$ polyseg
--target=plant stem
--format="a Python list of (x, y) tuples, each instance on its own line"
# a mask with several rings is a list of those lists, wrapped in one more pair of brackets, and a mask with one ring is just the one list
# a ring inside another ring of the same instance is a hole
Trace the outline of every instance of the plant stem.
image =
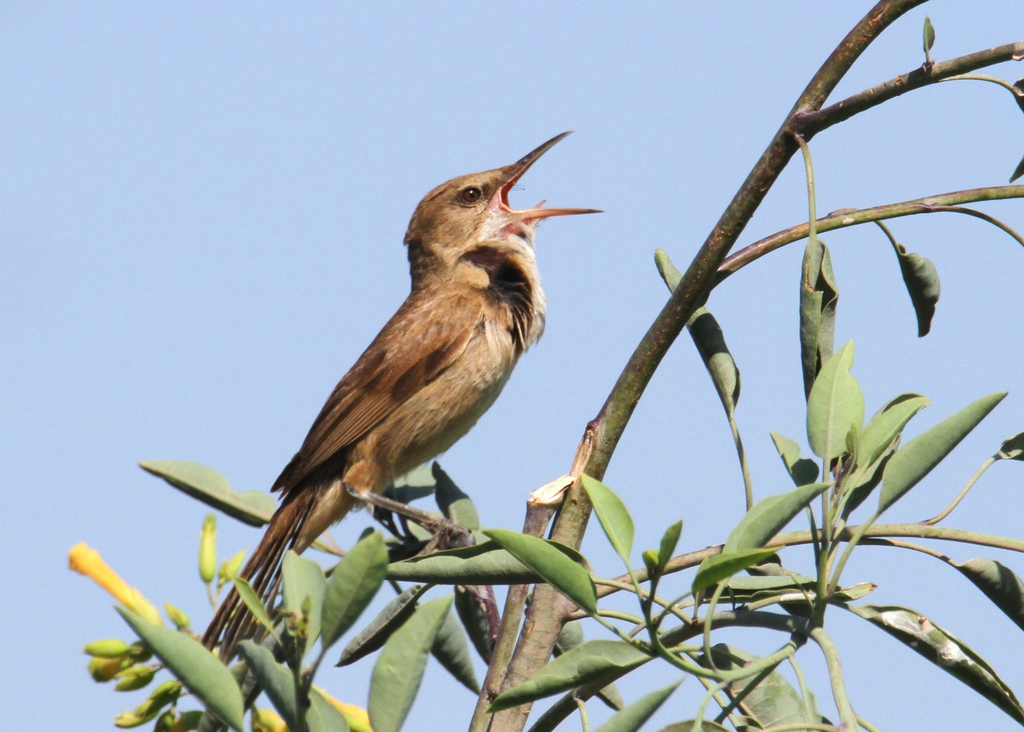
[[(998, 536), (964, 530), (910, 523), (906, 524), (874, 524), (863, 532), (863, 538), (886, 539), (897, 537), (949, 541), (989, 547), (1024, 553), (1024, 540)], [(716, 545), (674, 557), (667, 564), (663, 574), (669, 574), (696, 567), (708, 557), (721, 553), (723, 545)], [(767, 547), (783, 548), (811, 543), (813, 539), (811, 531), (796, 531), (777, 535), (767, 543)], [(849, 541), (863, 528), (860, 524), (843, 528), (836, 536), (837, 541)], [(617, 587), (606, 584), (598, 588), (598, 597), (602, 598), (619, 591)], [(636, 574), (638, 581), (646, 581), (646, 569), (637, 569)], [(625, 582), (624, 576), (613, 580), (615, 582)]]
[(579, 711), (581, 720), (582, 732), (589, 732), (590, 729), (588, 716), (585, 701), (576, 697), (576, 705)]
[(948, 506), (935, 516), (920, 523), (923, 525), (934, 525), (940, 522), (948, 516), (966, 496), (971, 489), (984, 472), (999, 459), (998, 456), (992, 456), (985, 461), (968, 481), (957, 495)]
[(838, 652), (832, 640), (822, 628), (815, 628), (810, 631), (810, 636), (818, 645), (821, 650), (826, 662), (832, 686), (833, 695), (840, 717), (847, 729), (856, 730), (858, 726), (856, 715), (848, 699), (842, 668)]
[(920, 67), (837, 102), (827, 107), (800, 115), (800, 132), (808, 139), (815, 134), (864, 111), (910, 91), (982, 68), (1024, 57), (1024, 41), (1017, 41), (941, 62), (933, 63), (928, 71)]
[[(1024, 185), (1009, 185), (978, 188), (949, 192), (902, 202), (861, 209), (841, 209), (817, 220), (815, 224), (818, 234), (846, 227), (912, 215), (949, 212), (951, 206), (982, 201), (1024, 198)], [(807, 237), (809, 233), (809, 224), (803, 223), (775, 233), (743, 248), (726, 259), (719, 268), (717, 282), (720, 282), (743, 267), (770, 252)]]

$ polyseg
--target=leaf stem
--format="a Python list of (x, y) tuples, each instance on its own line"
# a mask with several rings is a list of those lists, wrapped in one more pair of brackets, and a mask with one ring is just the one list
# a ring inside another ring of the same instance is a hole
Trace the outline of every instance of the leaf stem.
[(829, 635), (821, 628), (814, 628), (809, 632), (810, 637), (819, 647), (825, 659), (832, 685), (833, 695), (840, 717), (847, 729), (856, 730), (858, 725), (856, 715), (848, 699), (842, 668), (838, 651)]
[(989, 75), (981, 74), (966, 73), (942, 79), (943, 81), (977, 80), (996, 84), (1010, 91), (1016, 99), (1022, 95), (1021, 91), (1008, 82), (1003, 79)]
[[(929, 526), (918, 523), (902, 524), (882, 524), (870, 525), (865, 530), (863, 525), (846, 526), (836, 537), (838, 541), (849, 541), (859, 532), (863, 530), (863, 538), (884, 539), (899, 537), (948, 541), (996, 548), (1024, 554), (1024, 540), (938, 526)], [(666, 564), (665, 575), (696, 567), (708, 557), (721, 553), (723, 545), (716, 545), (675, 557)], [(812, 533), (806, 530), (779, 534), (767, 543), (767, 547), (782, 548), (812, 543)], [(615, 593), (619, 589), (609, 584), (597, 589), (599, 599)], [(646, 570), (640, 569), (635, 571), (640, 582), (646, 580)], [(623, 581), (624, 578), (616, 578), (612, 581)]]
[[(949, 192), (892, 204), (883, 205), (861, 209), (840, 209), (816, 220), (815, 224), (816, 232), (821, 233), (851, 226), (913, 215), (950, 212), (950, 207), (983, 201), (1024, 198), (1024, 184), (986, 187)], [(777, 232), (743, 248), (724, 260), (718, 270), (716, 285), (743, 267), (768, 253), (788, 244), (809, 237), (809, 223), (802, 223)]]
[(998, 456), (992, 456), (986, 460), (972, 476), (948, 506), (935, 516), (929, 519), (922, 521), (921, 524), (929, 526), (934, 525), (940, 522), (950, 515), (950, 514), (966, 496), (973, 486), (989, 467), (999, 460)]
[(919, 67), (818, 110), (805, 113), (800, 118), (801, 132), (808, 138), (821, 131), (905, 93), (961, 75), (977, 69), (1024, 58), (1024, 41), (1017, 41), (945, 61), (933, 63), (929, 70)]
[(580, 716), (582, 732), (589, 732), (590, 728), (588, 715), (585, 701), (577, 697), (575, 700)]

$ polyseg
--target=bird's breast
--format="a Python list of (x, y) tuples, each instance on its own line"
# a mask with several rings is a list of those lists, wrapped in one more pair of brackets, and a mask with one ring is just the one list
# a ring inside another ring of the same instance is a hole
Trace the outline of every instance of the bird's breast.
[(412, 396), (388, 418), (375, 428), (364, 445), (372, 451), (378, 464), (392, 466), (392, 478), (399, 476), (445, 451), (470, 430), (494, 402), (507, 382), (521, 353), (508, 322), (493, 314), (482, 317), (461, 355), (435, 379)]

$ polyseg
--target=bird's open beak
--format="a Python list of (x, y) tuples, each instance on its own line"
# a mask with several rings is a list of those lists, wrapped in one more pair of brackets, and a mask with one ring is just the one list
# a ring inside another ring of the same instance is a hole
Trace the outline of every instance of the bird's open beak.
[(534, 163), (548, 150), (572, 132), (566, 131), (547, 141), (515, 163), (504, 168), (508, 176), (505, 182), (494, 194), (489, 204), (492, 208), (496, 208), (522, 222), (558, 216), (595, 213), (600, 213), (602, 210), (579, 208), (542, 208), (545, 201), (541, 201), (535, 208), (518, 211), (509, 208), (508, 195), (511, 189)]

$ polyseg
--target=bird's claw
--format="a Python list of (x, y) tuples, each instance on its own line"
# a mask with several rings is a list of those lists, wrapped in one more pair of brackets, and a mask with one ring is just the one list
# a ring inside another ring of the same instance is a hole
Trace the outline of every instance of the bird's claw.
[(371, 492), (361, 492), (344, 483), (345, 490), (353, 497), (373, 507), (374, 516), (390, 530), (398, 536), (393, 519), (389, 520), (380, 518), (386, 513), (394, 514), (414, 522), (435, 535), (435, 542), (444, 549), (453, 546), (467, 546), (472, 543), (470, 532), (464, 527), (436, 514), (421, 510), (387, 497)]

